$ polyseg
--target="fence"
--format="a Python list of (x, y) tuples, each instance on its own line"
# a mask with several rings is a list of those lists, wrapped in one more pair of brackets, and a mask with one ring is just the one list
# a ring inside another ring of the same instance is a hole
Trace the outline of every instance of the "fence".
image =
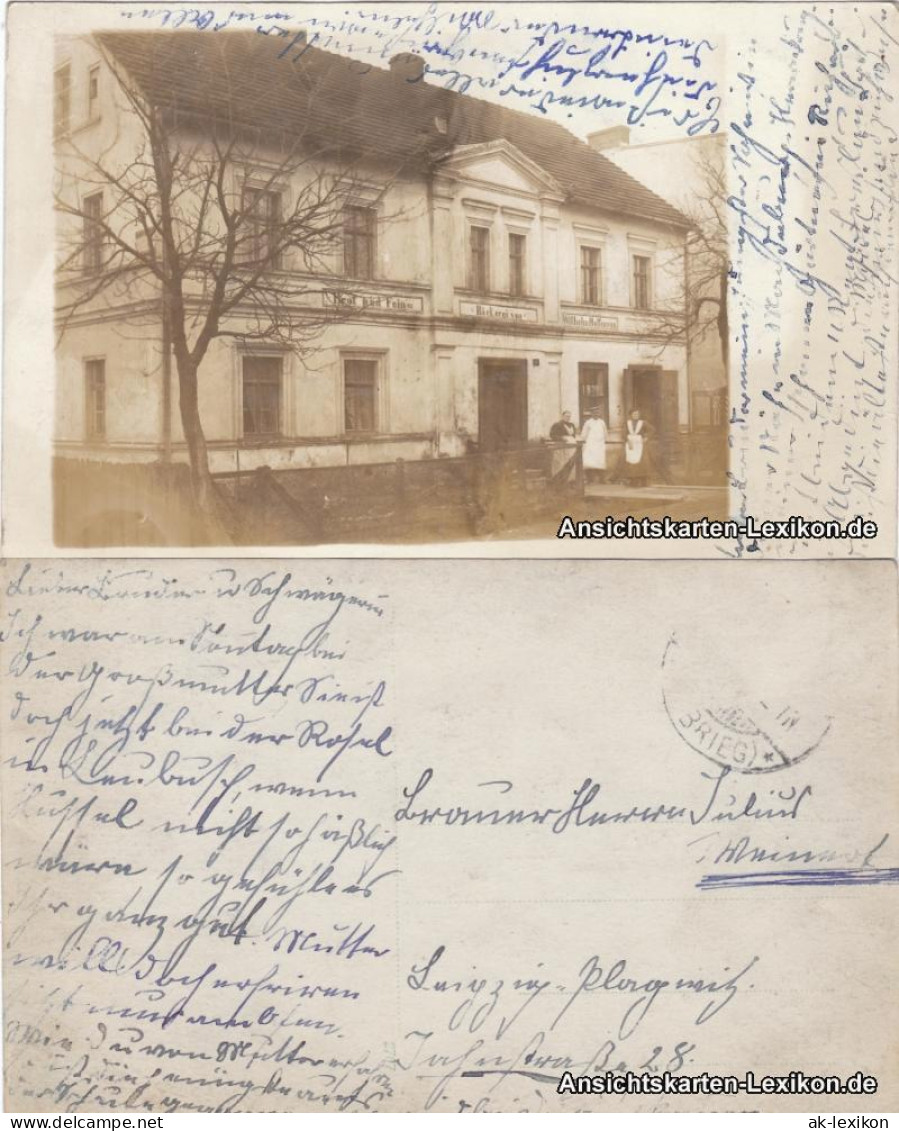
[[(565, 496), (583, 496), (582, 446), (573, 444), (534, 442), (493, 452), (475, 452), (462, 457), (301, 469), (233, 471), (214, 476), (234, 518), (228, 525), (236, 542), (247, 545), (292, 545), (348, 541), (431, 541), (478, 536), (561, 513)], [(183, 464), (113, 464), (61, 458), (54, 462), (55, 542), (61, 546), (194, 545), (218, 541), (191, 505), (188, 468)], [(668, 480), (685, 483), (724, 483), (727, 457), (727, 433), (710, 431), (680, 438), (658, 460)], [(616, 465), (616, 445), (609, 445), (609, 468)]]
[(483, 534), (558, 509), (558, 494), (583, 489), (579, 446), (538, 443), (460, 457), (349, 466), (222, 473), (215, 478), (235, 506), (243, 530), (242, 541), (279, 543), (359, 540), (400, 541)]

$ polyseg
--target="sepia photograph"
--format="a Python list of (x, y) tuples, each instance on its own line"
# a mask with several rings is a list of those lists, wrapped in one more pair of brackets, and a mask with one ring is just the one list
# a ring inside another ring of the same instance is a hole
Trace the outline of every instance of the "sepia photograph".
[(294, 546), (302, 556), (459, 557), (805, 557), (893, 556), (897, 532), (897, 181), (899, 120), (891, 87), (899, 46), (892, 7), (868, 2), (826, 16), (795, 3), (566, 3), (550, 13), (538, 3), (475, 9), (451, 1), (345, 8), (335, 3), (192, 7), (68, 2), (12, 5), (9, 26), (2, 542), (7, 556), (81, 555), (120, 548), (140, 554), (274, 555)]
[[(728, 457), (726, 147), (704, 91), (689, 118), (650, 132), (619, 123), (576, 133), (547, 113), (551, 98), (511, 98), (508, 89), (441, 67), (466, 25), (450, 21), (420, 48), (373, 60), (359, 50), (364, 28), (339, 41), (299, 19), (217, 27), (201, 17), (137, 19), (121, 30), (56, 37), (53, 77), (54, 189), (57, 242), (53, 489), (55, 542), (62, 547), (428, 542), (554, 537), (561, 516), (653, 515), (726, 517)], [(510, 71), (507, 82), (548, 83), (536, 50), (531, 63)], [(503, 47), (502, 29), (481, 13), (474, 25), (487, 45)], [(627, 43), (595, 39), (593, 69), (617, 56)], [(699, 74), (709, 45), (685, 43)], [(647, 78), (643, 99), (660, 93)], [(581, 104), (576, 126), (592, 122)]]

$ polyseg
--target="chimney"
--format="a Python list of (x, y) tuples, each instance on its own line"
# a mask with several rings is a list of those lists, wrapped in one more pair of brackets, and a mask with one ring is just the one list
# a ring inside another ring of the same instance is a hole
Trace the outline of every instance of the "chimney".
[(598, 151), (628, 146), (630, 130), (628, 126), (619, 125), (593, 132), (587, 135), (587, 142), (590, 147)]
[(390, 72), (410, 83), (422, 81), (425, 71), (425, 63), (424, 58), (414, 53), (406, 52), (395, 55), (391, 58), (389, 64)]

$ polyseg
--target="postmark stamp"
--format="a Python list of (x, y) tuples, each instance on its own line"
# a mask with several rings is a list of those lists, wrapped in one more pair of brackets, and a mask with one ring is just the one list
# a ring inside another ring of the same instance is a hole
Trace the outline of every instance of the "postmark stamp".
[(685, 648), (673, 634), (662, 657), (662, 701), (671, 724), (686, 745), (714, 763), (744, 774), (765, 773), (785, 769), (802, 761), (818, 748), (831, 728), (832, 719), (808, 710), (771, 678), (763, 695), (752, 693), (753, 680), (738, 662), (729, 667), (725, 658), (712, 655), (695, 646)]

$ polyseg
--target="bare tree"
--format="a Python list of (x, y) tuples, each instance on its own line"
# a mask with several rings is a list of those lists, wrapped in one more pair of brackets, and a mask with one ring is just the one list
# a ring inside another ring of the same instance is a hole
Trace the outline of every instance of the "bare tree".
[[(305, 92), (310, 113), (287, 129), (249, 122), (246, 106), (222, 105), (220, 98), (186, 108), (172, 99), (152, 95), (100, 40), (100, 47), (115, 82), (120, 121), (139, 124), (136, 147), (120, 124), (114, 139), (99, 153), (86, 152), (71, 137), (60, 144), (56, 207), (62, 218), (59, 317), (63, 335), (77, 313), (104, 307), (115, 310), (117, 324), (159, 325), (160, 312), (177, 371), (180, 415), (190, 466), (194, 500), (204, 513), (224, 522), (227, 515), (210, 473), (207, 443), (199, 406), (200, 373), (211, 343), (217, 338), (278, 343), (303, 353), (310, 351), (327, 325), (346, 316), (356, 282), (334, 279), (334, 260), (342, 239), (346, 203), (358, 197), (360, 161), (373, 155), (342, 151), (312, 128), (317, 91), (311, 85)], [(399, 170), (378, 179), (382, 196)]]
[(718, 336), (725, 372), (728, 366), (729, 346), (727, 303), (728, 286), (731, 267), (727, 232), (727, 199), (726, 166), (716, 147), (701, 150), (697, 160), (700, 189), (691, 217), (693, 224), (687, 243), (686, 294), (689, 332), (697, 336), (703, 336), (714, 329)]
[(694, 157), (695, 174), (689, 203), (679, 203), (678, 208), (692, 223), (685, 240), (685, 259), (668, 269), (677, 272), (668, 307), (650, 328), (662, 338), (662, 348), (672, 340), (679, 339), (686, 333), (689, 340), (697, 341), (711, 334), (717, 335), (725, 372), (727, 371), (729, 341), (728, 332), (727, 299), (730, 263), (726, 221), (727, 199), (726, 166), (716, 146), (702, 146)]

